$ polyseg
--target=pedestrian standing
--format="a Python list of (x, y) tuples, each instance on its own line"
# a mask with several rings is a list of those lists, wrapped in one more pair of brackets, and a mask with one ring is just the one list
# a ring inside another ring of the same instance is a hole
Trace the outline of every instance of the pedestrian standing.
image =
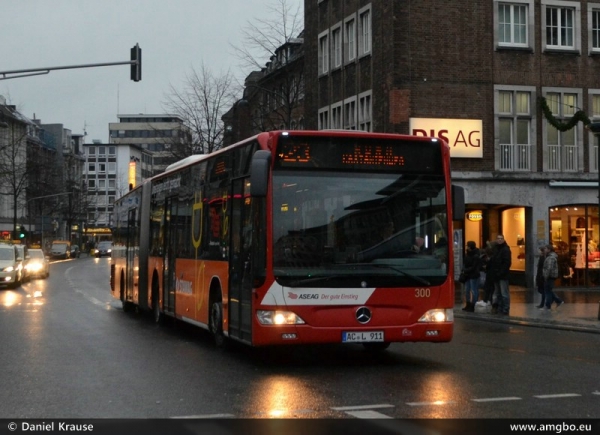
[(467, 278), (465, 285), (465, 292), (466, 306), (462, 309), (465, 311), (474, 312), (475, 305), (479, 298), (479, 280), (482, 262), (481, 257), (480, 250), (476, 247), (476, 243), (473, 241), (467, 241), (467, 249), (464, 261), (464, 272)]
[(545, 305), (545, 288), (543, 272), (544, 266), (544, 262), (546, 258), (546, 251), (545, 246), (540, 246), (539, 250), (540, 253), (537, 265), (536, 280), (536, 284), (537, 290), (541, 295), (541, 301), (537, 308), (543, 308)]
[(496, 252), (490, 260), (490, 264), (493, 270), (494, 276), (494, 286), (498, 301), (498, 305), (497, 312), (502, 315), (509, 315), (510, 309), (509, 276), (512, 259), (511, 258), (511, 252), (509, 247), (506, 243), (504, 236), (500, 234), (496, 237), (497, 248)]
[(565, 301), (557, 297), (553, 290), (554, 286), (554, 281), (559, 277), (558, 262), (558, 257), (554, 250), (552, 243), (545, 246), (545, 253), (546, 257), (544, 261), (543, 270), (545, 294), (545, 308), (543, 307), (540, 309), (551, 310), (552, 303), (556, 302), (558, 309)]
[(488, 305), (492, 305), (494, 301), (493, 302), (494, 288), (494, 284), (495, 278), (493, 269), (490, 264), (491, 259), (495, 253), (496, 249), (496, 241), (488, 241), (484, 250), (482, 257), (482, 269), (486, 272), (486, 277), (484, 286), (483, 301)]

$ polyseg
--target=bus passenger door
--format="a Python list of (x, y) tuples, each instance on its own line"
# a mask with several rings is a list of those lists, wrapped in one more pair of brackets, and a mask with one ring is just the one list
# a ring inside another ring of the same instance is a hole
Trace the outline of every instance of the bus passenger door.
[(246, 342), (251, 342), (251, 320), (252, 306), (251, 302), (252, 288), (251, 262), (252, 230), (251, 201), (249, 182), (249, 178), (234, 180), (233, 185), (233, 198), (230, 217), (231, 227), (230, 255), (229, 262), (230, 267), (229, 274), (230, 287), (229, 292), (230, 297), (229, 306), (229, 337), (235, 337)]
[(165, 206), (164, 229), (164, 251), (163, 272), (163, 310), (170, 314), (175, 314), (175, 285), (176, 235), (172, 223), (173, 216), (177, 216), (177, 203), (173, 200), (176, 198), (167, 198)]
[(134, 278), (135, 258), (136, 251), (138, 247), (139, 242), (137, 237), (138, 231), (136, 227), (136, 213), (137, 209), (132, 209), (128, 211), (127, 231), (126, 248), (126, 264), (125, 281), (126, 279), (125, 288), (125, 301), (133, 301)]

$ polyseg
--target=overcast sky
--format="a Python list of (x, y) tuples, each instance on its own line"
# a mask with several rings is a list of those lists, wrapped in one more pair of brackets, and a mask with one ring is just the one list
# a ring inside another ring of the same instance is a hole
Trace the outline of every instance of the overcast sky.
[(108, 122), (118, 122), (117, 114), (151, 114), (164, 113), (163, 103), (171, 85), (181, 88), (187, 74), (194, 68), (199, 69), (202, 62), (216, 74), (231, 69), (235, 74), (240, 61), (233, 56), (230, 44), (240, 45), (240, 28), (265, 11), (268, 0), (0, 0), (1, 25), (0, 30), (0, 72), (51, 67), (130, 61), (130, 48), (138, 42), (142, 50), (142, 82), (130, 81), (130, 65), (122, 65), (52, 71), (48, 74), (0, 81), (0, 93), (27, 117), (40, 119), (44, 123), (61, 123), (75, 134), (87, 132), (86, 143), (96, 139), (108, 143)]

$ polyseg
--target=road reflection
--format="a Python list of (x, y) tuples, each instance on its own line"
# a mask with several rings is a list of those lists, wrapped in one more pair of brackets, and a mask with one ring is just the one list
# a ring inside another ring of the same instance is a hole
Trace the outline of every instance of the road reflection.
[(7, 309), (31, 309), (35, 311), (36, 309), (45, 304), (44, 292), (45, 282), (37, 282), (41, 280), (32, 280), (32, 281), (16, 289), (12, 289), (0, 288), (0, 307)]
[(303, 408), (310, 409), (309, 401), (313, 407), (315, 403), (319, 403), (322, 400), (314, 397), (315, 391), (311, 389), (303, 382), (296, 378), (285, 376), (275, 376), (265, 379), (261, 379), (259, 383), (255, 384), (255, 388), (249, 388), (248, 392), (248, 396), (252, 398), (248, 403), (252, 403), (252, 410), (261, 409), (266, 416), (270, 418), (291, 418)]

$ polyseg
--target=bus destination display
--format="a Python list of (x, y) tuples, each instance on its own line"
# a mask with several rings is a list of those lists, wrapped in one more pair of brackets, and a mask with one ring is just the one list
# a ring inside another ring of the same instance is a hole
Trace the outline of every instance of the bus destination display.
[(327, 141), (303, 137), (291, 137), (284, 139), (279, 143), (277, 157), (277, 166), (285, 168), (354, 169), (361, 169), (391, 171), (430, 171), (441, 166), (441, 156), (439, 147), (436, 143), (411, 141), (406, 142), (386, 140), (376, 142), (370, 141), (361, 141), (350, 138), (332, 138)]

